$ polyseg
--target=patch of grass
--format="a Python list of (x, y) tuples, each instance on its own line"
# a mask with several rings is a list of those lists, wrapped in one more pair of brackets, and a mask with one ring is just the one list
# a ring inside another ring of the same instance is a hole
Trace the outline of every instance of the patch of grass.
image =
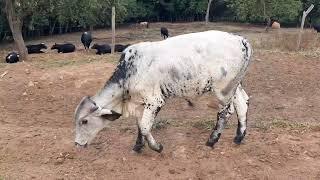
[(262, 129), (260, 130), (266, 131), (272, 129), (279, 128), (277, 129), (295, 130), (303, 131), (315, 129), (320, 129), (320, 125), (316, 125), (307, 123), (291, 122), (289, 120), (283, 119), (271, 119), (273, 120), (265, 121), (267, 120), (256, 121), (252, 127), (255, 128)]
[[(216, 123), (216, 120), (202, 120), (195, 122), (191, 125), (194, 127), (201, 130), (209, 130), (211, 131), (214, 127)], [(234, 125), (230, 122), (230, 118), (225, 126), (225, 129), (229, 129), (234, 127)]]
[(151, 128), (155, 129), (159, 129), (157, 130), (162, 129), (163, 129), (167, 127), (167, 126), (171, 124), (169, 121), (170, 120), (164, 119), (156, 119), (154, 125), (153, 123), (153, 127)]
[[(253, 37), (250, 39), (255, 49), (273, 50), (288, 51), (296, 51), (297, 42), (298, 38), (298, 30), (292, 31), (274, 30), (267, 33), (262, 33), (258, 36)], [(318, 41), (319, 37), (316, 32), (312, 31), (304, 31), (301, 42), (300, 47), (300, 51), (310, 51), (315, 52), (317, 48), (320, 45)], [(311, 55), (315, 56), (314, 54)]]
[(198, 129), (203, 130), (212, 130), (213, 128), (214, 121), (210, 120), (201, 120), (199, 121), (198, 121), (194, 123), (193, 124), (192, 126)]
[(76, 55), (72, 57), (69, 58), (71, 59), (54, 59), (38, 61), (33, 61), (35, 65), (39, 67), (40, 68), (46, 69), (49, 68), (59, 68), (67, 66), (76, 66), (84, 64), (86, 64), (94, 62), (103, 61), (115, 64), (118, 63), (119, 58), (119, 54), (111, 55), (110, 54), (106, 55), (99, 56), (95, 55), (85, 56), (86, 55), (80, 56), (81, 54), (80, 55)]
[[(73, 61), (60, 60), (58, 61), (53, 61), (43, 62), (35, 63), (41, 68), (58, 68), (66, 66), (71, 65), (79, 64), (79, 62), (77, 62), (73, 60)], [(82, 63), (82, 64), (86, 62), (81, 61)]]
[(266, 130), (270, 129), (270, 124), (269, 126), (266, 122), (262, 121), (258, 121), (256, 122), (250, 127), (255, 128), (262, 130), (263, 131), (268, 131)]

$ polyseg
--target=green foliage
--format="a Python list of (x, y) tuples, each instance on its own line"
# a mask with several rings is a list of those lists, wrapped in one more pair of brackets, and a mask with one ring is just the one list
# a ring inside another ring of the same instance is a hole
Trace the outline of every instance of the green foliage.
[[(90, 27), (105, 27), (110, 26), (111, 16), (111, 9), (113, 5), (116, 7), (116, 21), (120, 23), (124, 22), (135, 23), (143, 21), (192, 21), (199, 20), (203, 21), (206, 11), (208, 0), (13, 0), (17, 14), (20, 16), (23, 23), (23, 31), (25, 36), (30, 36), (28, 32), (41, 31), (37, 34), (45, 33), (43, 31), (55, 33), (71, 32), (70, 28), (87, 29)], [(214, 0), (211, 7), (211, 18), (244, 22), (264, 22), (265, 18), (272, 17), (285, 24), (295, 24), (299, 23), (301, 17), (302, 11), (308, 8), (312, 3), (316, 6), (309, 16), (313, 23), (320, 23), (320, 0)], [(10, 32), (4, 11), (4, 0), (0, 0), (0, 42), (6, 32)]]
[(314, 8), (309, 15), (309, 18), (310, 16), (312, 22), (315, 23), (320, 24), (320, 1), (318, 0), (302, 0), (303, 5), (303, 9), (305, 10), (312, 4), (316, 5), (315, 6)]
[[(272, 17), (278, 20), (283, 23), (291, 23), (297, 21), (302, 10), (302, 2), (298, 0), (228, 0), (228, 7), (231, 8), (236, 15), (236, 18), (241, 21), (254, 22), (264, 22), (265, 18)], [(265, 13), (264, 11), (265, 8)]]

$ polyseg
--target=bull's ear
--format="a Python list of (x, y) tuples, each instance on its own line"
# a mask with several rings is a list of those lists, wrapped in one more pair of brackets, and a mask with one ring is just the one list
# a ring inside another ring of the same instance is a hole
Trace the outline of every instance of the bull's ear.
[(100, 112), (101, 117), (103, 115), (111, 115), (112, 114), (112, 110), (106, 109), (102, 109)]
[(77, 107), (75, 113), (75, 115), (76, 119), (80, 117), (82, 117), (95, 111), (99, 108), (98, 107), (94, 101), (89, 98), (91, 97), (87, 96), (85, 97), (83, 97), (81, 101)]
[(107, 120), (112, 121), (113, 121), (117, 119), (121, 116), (121, 114), (116, 112), (112, 110), (106, 109), (102, 109), (99, 114), (101, 114), (99, 115)]

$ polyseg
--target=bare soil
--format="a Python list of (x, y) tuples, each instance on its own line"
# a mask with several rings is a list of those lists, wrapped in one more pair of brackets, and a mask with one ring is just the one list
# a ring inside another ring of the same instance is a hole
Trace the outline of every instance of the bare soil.
[[(74, 128), (73, 113), (82, 96), (95, 94), (103, 85), (114, 69), (120, 54), (97, 56), (93, 51), (85, 52), (79, 41), (80, 33), (59, 36), (42, 38), (28, 43), (45, 42), (50, 45), (56, 42), (69, 41), (77, 44), (78, 51), (70, 54), (59, 54), (50, 50), (43, 54), (31, 55), (29, 61), (9, 65), (0, 62), (0, 75), (7, 72), (0, 80), (0, 179), (201, 179), (320, 179), (320, 78), (319, 74), (320, 62), (318, 54), (306, 51), (295, 53), (255, 45), (254, 60), (244, 81), (244, 86), (251, 98), (250, 105), (248, 133), (244, 143), (238, 146), (232, 142), (236, 129), (236, 115), (230, 119), (228, 126), (214, 149), (206, 147), (205, 143), (215, 122), (217, 110), (214, 97), (207, 96), (191, 100), (196, 106), (190, 107), (183, 99), (171, 99), (160, 113), (153, 131), (155, 138), (164, 145), (164, 150), (160, 155), (146, 147), (142, 154), (136, 154), (131, 151), (135, 141), (137, 130), (134, 118), (119, 119), (110, 127), (103, 130), (95, 139), (92, 145), (80, 151), (74, 147)], [(150, 40), (160, 40), (159, 26), (167, 26), (173, 35), (210, 29), (217, 29), (242, 34), (255, 43), (263, 36), (272, 38), (277, 32), (265, 33), (263, 28), (245, 25), (215, 24), (206, 27), (202, 24), (196, 23), (162, 24), (152, 24), (150, 29), (123, 28), (118, 31), (119, 41), (124, 44)], [(93, 33), (97, 41), (109, 42), (110, 32), (100, 30)], [(1, 46), (0, 54), (4, 57), (13, 46), (10, 44)], [(292, 32), (294, 29), (283, 29), (282, 32)]]

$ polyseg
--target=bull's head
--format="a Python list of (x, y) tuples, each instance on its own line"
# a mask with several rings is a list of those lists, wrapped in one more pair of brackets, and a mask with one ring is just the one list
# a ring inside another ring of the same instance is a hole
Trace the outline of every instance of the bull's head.
[(88, 97), (84, 97), (81, 101), (79, 105), (77, 107), (75, 113), (75, 121), (76, 131), (75, 144), (78, 146), (82, 147), (86, 147), (93, 140), (97, 133), (109, 124), (109, 122), (113, 121), (117, 119), (122, 115), (110, 109), (103, 109), (96, 104), (95, 102)]

